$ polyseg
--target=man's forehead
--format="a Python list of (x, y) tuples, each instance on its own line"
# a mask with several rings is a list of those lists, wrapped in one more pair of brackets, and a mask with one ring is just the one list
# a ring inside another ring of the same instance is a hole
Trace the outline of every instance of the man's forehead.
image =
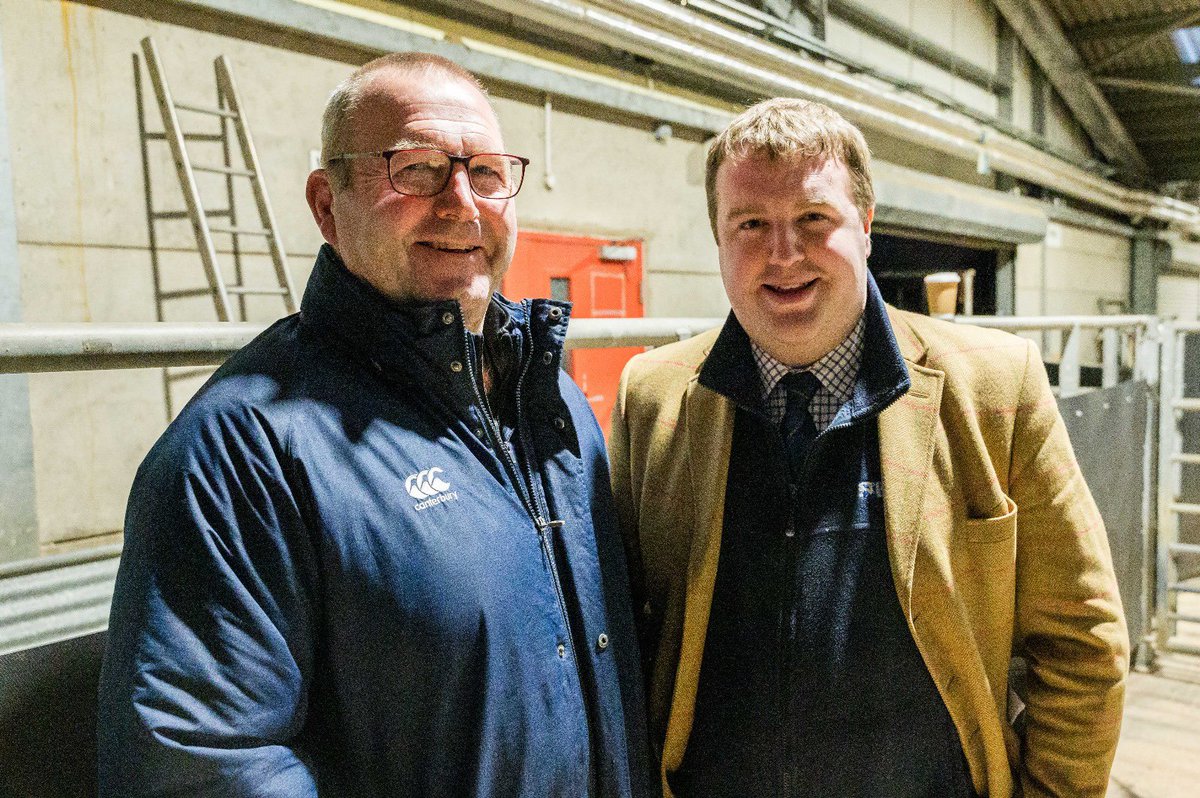
[(823, 154), (812, 156), (797, 154), (773, 155), (766, 151), (739, 154), (722, 163), (717, 176), (718, 195), (734, 193), (750, 196), (762, 196), (760, 181), (766, 179), (776, 183), (780, 182), (813, 200), (839, 197), (849, 185), (849, 171), (840, 159)]
[(395, 146), (403, 141), (425, 144), (441, 144), (446, 137), (471, 141), (500, 143), (501, 137), (497, 118), (486, 98), (476, 87), (459, 77), (434, 70), (408, 70), (382, 69), (364, 87), (353, 116), (356, 135), (369, 137), (376, 147)]

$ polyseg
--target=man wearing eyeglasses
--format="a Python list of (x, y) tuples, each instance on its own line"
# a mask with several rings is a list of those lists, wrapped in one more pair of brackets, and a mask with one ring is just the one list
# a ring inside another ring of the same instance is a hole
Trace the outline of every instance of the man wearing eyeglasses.
[(107, 796), (641, 796), (649, 793), (641, 688), (624, 565), (600, 432), (584, 397), (559, 368), (569, 305), (541, 300), (512, 303), (495, 293), (512, 257), (516, 234), (515, 203), (528, 160), (506, 153), (496, 116), (474, 77), (444, 58), (399, 53), (368, 63), (337, 88), (327, 106), (322, 133), (324, 166), (309, 176), (306, 196), (324, 239), (298, 315), (279, 321), (221, 368), (169, 428), (141, 466), (131, 494), (100, 694), (100, 794)]

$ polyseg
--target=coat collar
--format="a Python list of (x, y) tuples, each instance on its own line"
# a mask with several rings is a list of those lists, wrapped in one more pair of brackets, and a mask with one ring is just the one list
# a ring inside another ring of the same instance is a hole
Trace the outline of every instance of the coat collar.
[[(833, 421), (833, 425), (851, 424), (878, 413), (910, 388), (910, 378), (901, 349), (889, 323), (887, 307), (872, 276), (867, 274), (867, 296), (863, 314), (865, 321), (863, 358), (852, 395)], [(744, 410), (766, 415), (761, 389), (761, 381), (749, 337), (731, 311), (700, 371), (698, 379), (701, 385), (723, 396)]]
[[(367, 363), (372, 370), (388, 378), (433, 389), (445, 395), (444, 399), (472, 402), (471, 368), (454, 368), (455, 362), (464, 367), (476, 361), (475, 347), (465, 327), (458, 300), (396, 303), (347, 270), (337, 253), (327, 244), (321, 246), (301, 304), (300, 322), (341, 344), (350, 356)], [(549, 300), (527, 300), (513, 303), (497, 293), (491, 299), (484, 328), (488, 352), (492, 357), (514, 355), (518, 358), (528, 351), (549, 352), (554, 363), (561, 361), (571, 304)]]

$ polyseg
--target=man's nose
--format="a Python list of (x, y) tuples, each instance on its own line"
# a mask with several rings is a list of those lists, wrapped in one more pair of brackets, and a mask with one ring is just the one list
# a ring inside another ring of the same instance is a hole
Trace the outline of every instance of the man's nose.
[(448, 184), (435, 198), (435, 212), (441, 218), (457, 221), (471, 221), (479, 216), (476, 198), (471, 188), (465, 164), (454, 164)]
[(772, 227), (769, 243), (770, 249), (769, 255), (772, 262), (781, 265), (790, 265), (804, 258), (804, 249), (800, 231), (793, 225), (783, 224)]

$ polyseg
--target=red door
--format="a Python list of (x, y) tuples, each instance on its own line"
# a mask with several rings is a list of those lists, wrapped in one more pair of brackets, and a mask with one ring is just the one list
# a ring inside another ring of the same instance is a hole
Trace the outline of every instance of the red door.
[[(644, 315), (641, 299), (642, 245), (641, 240), (621, 241), (538, 232), (520, 231), (512, 265), (504, 281), (502, 293), (511, 299), (546, 297), (573, 302), (572, 318), (636, 318)], [(563, 365), (583, 391), (606, 434), (622, 368), (631, 357), (642, 351), (643, 347), (569, 350)]]

